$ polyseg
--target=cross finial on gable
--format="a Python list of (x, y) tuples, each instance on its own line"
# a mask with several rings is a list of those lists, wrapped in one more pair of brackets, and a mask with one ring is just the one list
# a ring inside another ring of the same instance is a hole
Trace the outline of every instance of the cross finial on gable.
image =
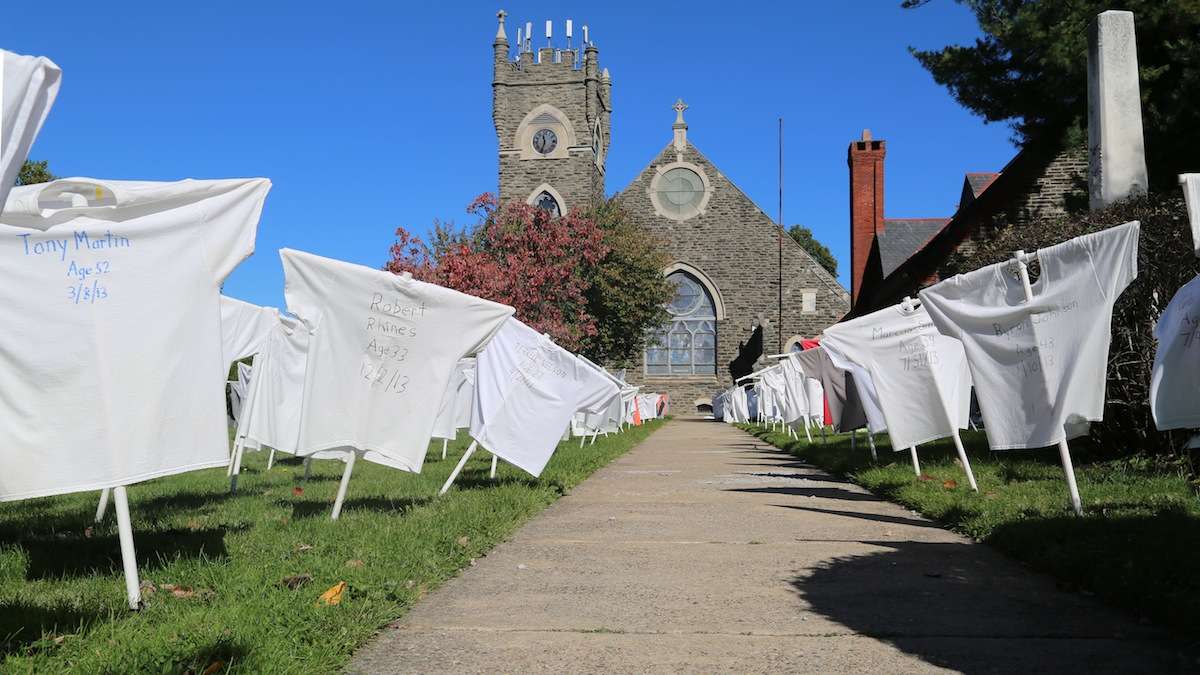
[(674, 105), (673, 108), (677, 113), (677, 118), (674, 125), (684, 125), (685, 123), (683, 115), (684, 111), (689, 107), (680, 97)]

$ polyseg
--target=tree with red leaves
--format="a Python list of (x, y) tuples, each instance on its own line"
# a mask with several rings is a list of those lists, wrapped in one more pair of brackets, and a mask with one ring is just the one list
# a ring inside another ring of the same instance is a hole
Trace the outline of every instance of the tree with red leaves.
[(596, 222), (575, 210), (560, 218), (529, 205), (513, 202), (501, 206), (493, 195), (485, 193), (472, 202), (467, 211), (480, 219), (475, 227), (463, 232), (437, 223), (430, 243), (400, 227), (386, 269), (394, 273), (409, 272), (416, 278), (515, 307), (517, 318), (538, 331), (549, 334), (556, 343), (569, 350), (578, 351), (598, 332), (596, 318), (589, 312), (587, 296), (596, 267), (610, 251)]

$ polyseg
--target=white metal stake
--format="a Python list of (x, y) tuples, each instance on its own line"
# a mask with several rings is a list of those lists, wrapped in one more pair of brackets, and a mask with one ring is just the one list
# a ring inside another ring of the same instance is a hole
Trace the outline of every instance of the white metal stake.
[(444, 495), (448, 490), (463, 468), (468, 460), (477, 448), (477, 440), (472, 442), (456, 466), (439, 492), (439, 495)]
[(916, 446), (911, 446), (909, 449), (914, 470), (916, 475), (920, 477), (921, 473), (919, 464), (918, 457), (916, 450)]
[(878, 460), (876, 448), (872, 432), (871, 432), (869, 428), (867, 430), (867, 436), (868, 442), (870, 449), (873, 463), (877, 463)]
[(580, 435), (580, 437), (579, 448), (583, 448), (586, 439), (585, 435)]
[(448, 440), (443, 438), (442, 450), (441, 459), (445, 460), (447, 456), (447, 452)]
[(598, 431), (594, 431), (592, 435), (590, 440), (589, 445), (594, 445), (596, 438), (598, 434)]
[(856, 450), (856, 430), (852, 430), (850, 438), (850, 447), (852, 452)]
[(267, 467), (268, 472), (272, 467), (275, 454), (275, 448), (271, 447), (269, 451)]
[(95, 522), (102, 522), (105, 516), (109, 500), (110, 492), (110, 488), (104, 488), (101, 493), (95, 517)]
[(130, 610), (139, 610), (141, 605), (140, 586), (128, 504), (126, 486), (119, 486), (113, 489), (113, 495), (118, 525), (119, 540), (124, 571), (124, 576)]
[[(1079, 494), (1068, 444), (1065, 437), (1058, 444), (1061, 463), (1064, 471), (1074, 512), (1078, 517), (1083, 515), (1081, 499)], [(1013, 251), (1013, 257), (1016, 262), (1025, 297), (1027, 302), (1032, 302), (1034, 299), (1028, 273), (1024, 250)]]
[(244, 439), (239, 438), (235, 443), (235, 448), (233, 460), (230, 470), (231, 479), (230, 486), (230, 493), (235, 495), (242, 459), (244, 444)]
[(346, 465), (340, 482), (339, 487), (331, 515), (331, 520), (337, 520), (340, 515), (355, 462), (357, 453), (351, 450), (346, 461)]
[(827, 443), (826, 430), (824, 425), (822, 425), (821, 428), (821, 434), (823, 446)]
[(311, 468), (312, 456), (305, 458), (303, 463), (304, 465), (304, 474), (303, 479), (306, 483), (310, 477), (311, 473)]
[(809, 426), (808, 420), (806, 418), (805, 423), (805, 427), (804, 425), (807, 441), (810, 445), (813, 441)]
[(959, 434), (958, 430), (955, 429), (952, 437), (961, 463), (962, 463), (971, 489), (978, 492), (978, 489), (974, 475)]
[(498, 460), (497, 456), (493, 454), (491, 464), (490, 479), (495, 480), (496, 476)]

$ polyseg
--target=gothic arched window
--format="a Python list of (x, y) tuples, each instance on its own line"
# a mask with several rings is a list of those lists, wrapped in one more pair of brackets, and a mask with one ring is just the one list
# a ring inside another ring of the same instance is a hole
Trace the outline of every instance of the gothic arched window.
[(534, 200), (534, 204), (537, 208), (548, 212), (551, 217), (561, 217), (561, 210), (558, 202), (553, 195), (546, 191), (542, 191)]
[(645, 351), (645, 368), (648, 376), (716, 375), (716, 316), (714, 302), (704, 285), (692, 275), (682, 271), (675, 271), (666, 278), (676, 287), (675, 297), (666, 307), (671, 319), (658, 331), (653, 333)]

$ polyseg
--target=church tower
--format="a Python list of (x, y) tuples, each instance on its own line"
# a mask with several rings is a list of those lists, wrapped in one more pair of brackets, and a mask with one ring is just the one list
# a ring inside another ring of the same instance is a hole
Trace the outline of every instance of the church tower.
[(535, 46), (532, 22), (517, 30), (514, 57), (505, 29), (505, 11), (498, 12), (499, 24), (494, 43), (493, 116), (499, 147), (499, 194), (501, 201), (519, 200), (563, 215), (576, 207), (584, 209), (604, 198), (605, 159), (610, 142), (611, 80), (607, 71), (599, 68), (597, 47), (589, 40), (588, 27), (583, 25), (581, 40), (573, 47), (574, 27), (571, 19), (565, 22), (565, 46), (555, 47), (552, 21), (545, 21), (544, 46)]

